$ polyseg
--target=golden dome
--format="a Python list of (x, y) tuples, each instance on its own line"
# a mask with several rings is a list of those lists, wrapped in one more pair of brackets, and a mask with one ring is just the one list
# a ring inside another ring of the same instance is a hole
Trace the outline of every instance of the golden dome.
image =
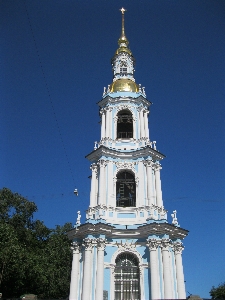
[(113, 82), (110, 86), (110, 91), (111, 93), (118, 92), (138, 92), (139, 90), (139, 88), (137, 84), (133, 81), (129, 79), (117, 79), (117, 80)]

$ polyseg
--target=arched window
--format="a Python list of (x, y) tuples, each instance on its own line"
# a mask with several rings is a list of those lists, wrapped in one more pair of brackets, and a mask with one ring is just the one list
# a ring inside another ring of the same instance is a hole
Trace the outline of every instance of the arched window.
[(117, 115), (117, 136), (118, 140), (119, 138), (126, 139), (133, 138), (133, 122), (132, 113), (128, 110), (121, 110), (123, 111), (119, 111)]
[(138, 261), (136, 257), (132, 254), (127, 252), (121, 254), (116, 258), (115, 277), (115, 300), (139, 300), (140, 298), (140, 274), (139, 270)]
[(119, 207), (135, 207), (136, 205), (136, 188), (135, 177), (131, 172), (127, 171), (122, 171), (117, 174), (116, 191), (116, 206)]

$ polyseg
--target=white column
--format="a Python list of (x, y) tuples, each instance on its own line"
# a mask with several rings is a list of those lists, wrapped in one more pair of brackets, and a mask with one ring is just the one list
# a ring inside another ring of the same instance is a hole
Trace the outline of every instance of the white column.
[(151, 298), (152, 300), (156, 299), (160, 299), (159, 286), (159, 277), (158, 258), (158, 241), (155, 239), (148, 239), (147, 242), (147, 246), (149, 247), (150, 255), (150, 270), (151, 290)]
[(99, 194), (98, 187), (98, 172), (96, 169), (96, 178), (95, 193), (95, 200), (96, 206), (98, 203), (98, 192)]
[(108, 187), (107, 192), (107, 196), (108, 200), (107, 205), (114, 206), (115, 206), (116, 198), (113, 194), (114, 194), (113, 189), (113, 163), (114, 162), (110, 161), (109, 160), (107, 168), (108, 174), (107, 179), (108, 177), (108, 184), (107, 182)]
[(140, 138), (145, 137), (144, 127), (144, 123), (143, 110), (141, 110), (139, 114), (140, 114), (140, 133), (141, 131), (140, 137), (142, 137)]
[(139, 161), (138, 166), (138, 176), (139, 180), (138, 187), (138, 199), (136, 199), (137, 203), (136, 202), (136, 207), (141, 206), (145, 205), (144, 204), (144, 197), (145, 193), (144, 188), (144, 170), (143, 161)]
[(171, 299), (173, 298), (172, 287), (171, 270), (170, 266), (171, 266), (170, 260), (169, 249), (170, 244), (169, 239), (163, 239), (162, 242), (162, 246), (161, 244), (162, 250), (163, 269), (164, 288), (164, 299)]
[(159, 164), (155, 164), (155, 178), (156, 194), (156, 202), (157, 206), (162, 207), (163, 205), (162, 198), (161, 181), (160, 176), (160, 172), (161, 166)]
[(100, 171), (99, 172), (99, 187), (98, 191), (99, 189), (98, 198), (98, 205), (100, 205), (104, 204), (104, 200), (105, 194), (104, 196), (105, 186), (105, 161), (103, 160), (99, 160), (98, 164), (99, 164)]
[(96, 206), (96, 180), (97, 170), (97, 166), (96, 164), (92, 164), (90, 168), (92, 171), (91, 184), (91, 188), (90, 203), (90, 207), (92, 207)]
[(137, 139), (140, 139), (141, 137), (141, 129), (140, 116), (140, 112), (138, 112), (137, 123), (137, 128), (138, 132), (137, 135)]
[(117, 121), (118, 119), (116, 115), (113, 119), (114, 129), (114, 134), (112, 138), (113, 138), (113, 140), (117, 139)]
[(110, 122), (109, 124), (110, 120), (109, 115), (110, 113), (109, 108), (107, 108), (106, 113), (106, 138), (110, 137), (109, 136), (109, 130)]
[(182, 259), (182, 253), (183, 247), (181, 242), (176, 242), (174, 245), (175, 258), (176, 266), (176, 270), (177, 286), (178, 298), (181, 299), (186, 299), (185, 285), (184, 278), (183, 268)]
[(136, 135), (137, 131), (137, 123), (136, 119), (134, 120), (133, 118), (133, 139), (136, 140), (136, 136), (137, 134)]
[(73, 257), (71, 274), (70, 291), (69, 300), (77, 300), (78, 298), (78, 290), (79, 274), (80, 266), (79, 268), (80, 252), (80, 244), (74, 241), (71, 248), (73, 252)]
[(145, 137), (148, 138), (149, 138), (149, 134), (148, 121), (148, 111), (146, 111), (144, 112), (144, 116), (145, 130)]
[(91, 294), (92, 276), (92, 249), (93, 247), (92, 240), (88, 238), (84, 239), (85, 252), (84, 261), (83, 274), (82, 293), (81, 299), (84, 300), (90, 300), (91, 298)]
[(153, 162), (149, 160), (148, 159), (145, 163), (147, 170), (147, 195), (148, 201), (147, 205), (152, 206), (150, 205), (154, 204), (153, 193), (153, 189), (152, 185), (153, 183), (152, 172), (152, 168)]
[(101, 112), (102, 116), (101, 127), (101, 138), (102, 140), (105, 136), (105, 112), (103, 109)]
[(109, 132), (109, 138), (112, 138), (112, 108), (109, 108), (108, 119), (109, 117), (109, 130), (108, 128)]
[(103, 300), (103, 296), (104, 280), (104, 258), (105, 240), (100, 238), (98, 239), (97, 240), (97, 267), (96, 282), (95, 299), (98, 300)]

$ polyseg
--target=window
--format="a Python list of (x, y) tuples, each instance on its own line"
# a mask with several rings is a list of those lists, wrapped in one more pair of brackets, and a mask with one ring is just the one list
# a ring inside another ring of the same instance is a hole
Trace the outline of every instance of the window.
[(122, 171), (117, 174), (116, 191), (116, 206), (119, 207), (135, 207), (136, 205), (136, 186), (135, 179), (134, 175), (130, 172), (126, 171)]
[(133, 120), (131, 112), (127, 110), (121, 110), (117, 115), (118, 119), (117, 120), (117, 138), (127, 139), (132, 138), (133, 138)]
[(120, 67), (120, 73), (127, 73), (127, 68), (125, 67)]
[(115, 277), (115, 300), (140, 300), (140, 276), (138, 262), (137, 258), (132, 254), (128, 253), (122, 253), (116, 258)]

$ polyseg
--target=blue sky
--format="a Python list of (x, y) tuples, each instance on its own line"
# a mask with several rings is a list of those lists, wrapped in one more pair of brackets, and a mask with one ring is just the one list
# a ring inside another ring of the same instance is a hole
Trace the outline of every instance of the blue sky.
[[(0, 186), (9, 188), (14, 192), (18, 192), (37, 204), (38, 208), (35, 218), (43, 220), (48, 227), (76, 221), (77, 211), (81, 209), (82, 219), (84, 223), (84, 212), (89, 205), (90, 183), (90, 164), (84, 157), (93, 150), (94, 141), (99, 141), (100, 131), (98, 108), (96, 104), (102, 97), (103, 88), (112, 82), (112, 76), (110, 60), (116, 50), (121, 28), (121, 15), (118, 9), (124, 6), (127, 10), (125, 17), (125, 31), (130, 44), (130, 48), (136, 60), (136, 82), (146, 87), (147, 98), (153, 103), (149, 119), (150, 134), (151, 140), (156, 140), (158, 150), (167, 156), (162, 163), (161, 175), (164, 204), (170, 215), (176, 208), (178, 221), (182, 227), (191, 231), (184, 242), (183, 259), (187, 292), (208, 298), (211, 287), (225, 281), (225, 261), (224, 257), (225, 241), (224, 229), (225, 199), (224, 181), (225, 177), (225, 125), (224, 120), (225, 100), (225, 2), (216, 0), (212, 1), (189, 0), (125, 1), (38, 0), (8, 0), (0, 2), (1, 44), (0, 54), (1, 58), (0, 78), (1, 100), (0, 121)], [(79, 189), (79, 197), (73, 195), (74, 187)]]

